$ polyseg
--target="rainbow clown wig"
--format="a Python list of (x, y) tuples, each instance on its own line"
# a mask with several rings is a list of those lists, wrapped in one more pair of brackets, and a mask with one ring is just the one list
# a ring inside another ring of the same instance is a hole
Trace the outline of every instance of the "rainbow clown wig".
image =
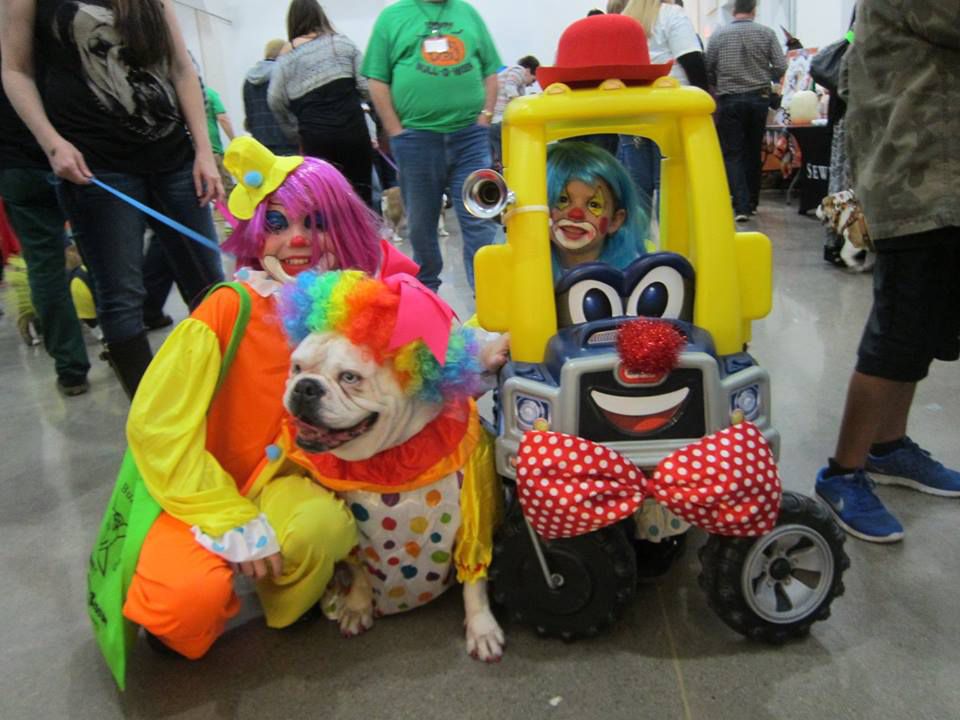
[[(616, 210), (624, 209), (626, 214), (625, 221), (617, 231), (606, 238), (598, 261), (623, 269), (643, 253), (649, 218), (641, 207), (639, 194), (629, 174), (620, 162), (608, 152), (593, 144), (584, 142), (561, 142), (552, 146), (547, 152), (547, 186), (549, 207), (556, 207), (560, 196), (571, 181), (578, 180), (592, 186), (599, 180), (603, 180), (612, 192)], [(553, 263), (554, 277), (559, 276), (564, 271), (554, 255)]]
[(401, 295), (383, 282), (357, 271), (338, 271), (322, 273), (309, 271), (297, 275), (296, 283), (284, 287), (280, 304), (282, 320), (289, 338), (295, 345), (312, 333), (335, 332), (341, 334), (356, 346), (365, 349), (379, 365), (391, 360), (399, 383), (407, 395), (431, 402), (478, 396), (488, 389), (481, 377), (484, 370), (479, 361), (479, 342), (474, 331), (468, 328), (451, 329), (444, 365), (441, 366), (425, 343), (419, 339), (390, 350), (390, 341), (396, 324)]
[(249, 220), (241, 220), (229, 239), (223, 245), (223, 249), (236, 257), (237, 265), (262, 269), (260, 263), (265, 239), (270, 232), (266, 217), (268, 205), (274, 203), (281, 205), (288, 217), (309, 217), (316, 220), (310, 224), (313, 235), (313, 264), (319, 263), (321, 250), (317, 235), (326, 231), (341, 269), (352, 268), (375, 274), (380, 260), (378, 218), (362, 201), (342, 174), (327, 161), (305, 156), (302, 163), (288, 174), (279, 187), (258, 203)]

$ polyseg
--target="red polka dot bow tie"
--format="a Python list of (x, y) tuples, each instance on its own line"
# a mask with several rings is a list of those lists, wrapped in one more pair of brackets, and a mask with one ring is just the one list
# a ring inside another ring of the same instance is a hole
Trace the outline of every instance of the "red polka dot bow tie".
[(517, 468), (518, 497), (526, 517), (538, 534), (547, 539), (571, 537), (595, 531), (632, 515), (646, 498), (652, 498), (679, 517), (713, 534), (737, 536), (758, 536), (773, 529), (779, 512), (781, 485), (776, 465), (766, 440), (753, 424), (741, 422), (667, 455), (649, 478), (622, 455), (602, 445), (574, 436), (555, 432), (533, 431), (526, 433), (520, 446)]

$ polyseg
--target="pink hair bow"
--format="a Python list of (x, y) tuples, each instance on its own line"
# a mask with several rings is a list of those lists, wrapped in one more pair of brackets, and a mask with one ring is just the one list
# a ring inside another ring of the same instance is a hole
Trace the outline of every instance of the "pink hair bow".
[(396, 273), (381, 279), (391, 290), (399, 293), (400, 299), (395, 327), (389, 343), (389, 349), (393, 350), (421, 338), (440, 365), (444, 366), (454, 312), (446, 302), (411, 275), (403, 273)]
[(533, 431), (526, 433), (520, 446), (517, 469), (518, 496), (525, 515), (539, 536), (550, 539), (578, 536), (611, 525), (632, 515), (646, 498), (652, 498), (679, 517), (713, 534), (736, 536), (757, 536), (773, 530), (779, 513), (781, 486), (776, 464), (765, 438), (752, 423), (741, 423), (706, 437), (665, 457), (650, 478), (623, 456), (602, 445), (575, 436), (553, 432)]

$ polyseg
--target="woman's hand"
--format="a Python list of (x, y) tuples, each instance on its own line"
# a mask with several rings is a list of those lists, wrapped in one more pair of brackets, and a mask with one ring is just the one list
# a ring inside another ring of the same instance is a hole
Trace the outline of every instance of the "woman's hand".
[(211, 152), (198, 152), (195, 158), (193, 170), (193, 177), (199, 206), (205, 206), (214, 200), (224, 201), (225, 194), (220, 175)]
[(46, 151), (52, 169), (57, 176), (73, 183), (80, 184), (89, 184), (93, 174), (89, 169), (81, 152), (73, 144), (59, 136)]

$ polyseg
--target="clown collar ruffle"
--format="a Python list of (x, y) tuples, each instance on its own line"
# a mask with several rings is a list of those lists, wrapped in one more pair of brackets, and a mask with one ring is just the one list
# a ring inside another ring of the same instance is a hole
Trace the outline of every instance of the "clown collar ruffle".
[(319, 475), (318, 482), (332, 490), (339, 491), (405, 492), (426, 486), (462, 468), (478, 443), (481, 430), (476, 406), (472, 398), (448, 402), (438, 416), (413, 437), (401, 445), (384, 451), (369, 459), (361, 461), (344, 461), (328, 452), (308, 455)]

